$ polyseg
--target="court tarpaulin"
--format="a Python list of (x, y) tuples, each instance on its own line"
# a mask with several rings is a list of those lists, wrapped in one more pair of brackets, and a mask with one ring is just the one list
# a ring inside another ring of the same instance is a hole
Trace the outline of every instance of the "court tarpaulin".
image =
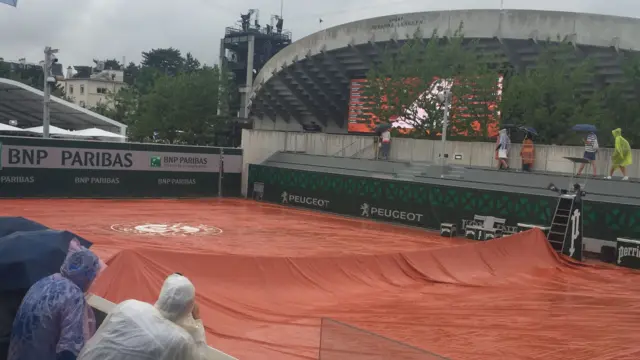
[(543, 234), (536, 230), (486, 242), (442, 238), (426, 231), (243, 200), (58, 200), (52, 201), (8, 200), (0, 212), (24, 215), (27, 208), (34, 220), (74, 231), (94, 242), (93, 249), (103, 256), (110, 256), (109, 265), (91, 290), (115, 303), (130, 298), (154, 302), (166, 275), (180, 271), (194, 282), (209, 344), (239, 359), (318, 359), (381, 359), (408, 360), (445, 358), (454, 359), (540, 359), (563, 360), (639, 358), (640, 279), (637, 273), (628, 269), (579, 263), (558, 255), (550, 247)]

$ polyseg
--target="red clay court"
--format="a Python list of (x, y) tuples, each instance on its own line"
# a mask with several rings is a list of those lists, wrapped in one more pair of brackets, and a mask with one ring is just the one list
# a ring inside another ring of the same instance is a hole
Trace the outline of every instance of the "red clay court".
[(130, 297), (153, 302), (166, 275), (178, 271), (192, 279), (197, 289), (203, 319), (207, 327), (209, 344), (241, 359), (317, 359), (320, 352), (321, 359), (428, 359), (382, 339), (327, 322), (322, 328), (323, 344), (319, 350), (322, 317), (329, 317), (456, 360), (471, 359), (639, 359), (640, 355), (640, 280), (637, 272), (621, 268), (580, 264), (559, 257), (549, 246), (541, 232), (530, 232), (488, 242), (442, 239), (438, 234), (363, 220), (352, 219), (243, 200), (2, 200), (0, 215), (24, 216), (53, 228), (72, 231), (94, 242), (94, 250), (110, 264), (92, 291), (116, 303)]

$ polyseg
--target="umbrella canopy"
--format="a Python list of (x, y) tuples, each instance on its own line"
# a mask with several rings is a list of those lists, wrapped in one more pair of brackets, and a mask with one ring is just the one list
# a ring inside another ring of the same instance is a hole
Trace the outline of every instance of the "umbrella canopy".
[(597, 130), (596, 126), (589, 124), (577, 124), (572, 127), (571, 130), (578, 132), (597, 132)]
[[(49, 128), (49, 133), (53, 135), (72, 135), (72, 132), (64, 129), (59, 128), (55, 126), (50, 125)], [(39, 127), (34, 127), (26, 129), (28, 131), (34, 132), (36, 133), (43, 134), (43, 126), (37, 126)]]
[(9, 5), (15, 7), (17, 7), (17, 4), (18, 0), (0, 0), (0, 4), (4, 4)]
[(81, 130), (71, 132), (73, 135), (87, 137), (97, 137), (118, 138), (125, 138), (127, 137), (117, 134), (113, 133), (97, 128), (91, 128), (87, 129)]
[(15, 232), (22, 231), (35, 231), (48, 230), (49, 228), (41, 224), (23, 217), (0, 217), (0, 238), (11, 234)]
[[(3, 280), (0, 284), (0, 292), (28, 289), (36, 282), (45, 277), (58, 272), (67, 255), (70, 243), (76, 236), (72, 233), (66, 231), (46, 230), (38, 231), (19, 231), (0, 238), (0, 276)], [(83, 239), (77, 238), (84, 247), (88, 247), (92, 244)]]
[(380, 123), (379, 125), (378, 123), (374, 129), (375, 132), (382, 132), (392, 127), (392, 124), (388, 123)]
[(523, 126), (519, 128), (521, 129), (520, 130), (524, 131), (530, 134), (538, 136), (536, 135), (538, 135), (537, 131), (534, 128), (530, 127)]

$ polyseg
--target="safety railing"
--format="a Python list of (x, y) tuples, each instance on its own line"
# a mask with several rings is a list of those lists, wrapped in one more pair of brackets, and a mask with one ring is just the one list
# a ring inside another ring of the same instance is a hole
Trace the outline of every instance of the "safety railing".
[[(106, 314), (110, 313), (115, 306), (115, 304), (101, 297), (91, 294), (87, 296), (87, 301), (91, 307), (102, 312)], [(209, 347), (210, 351), (207, 357), (207, 360), (239, 360), (221, 351), (211, 347)]]
[(382, 336), (344, 323), (331, 319), (323, 318), (321, 322), (321, 328), (319, 352), (319, 360), (437, 360), (447, 360), (446, 358), (412, 346)]

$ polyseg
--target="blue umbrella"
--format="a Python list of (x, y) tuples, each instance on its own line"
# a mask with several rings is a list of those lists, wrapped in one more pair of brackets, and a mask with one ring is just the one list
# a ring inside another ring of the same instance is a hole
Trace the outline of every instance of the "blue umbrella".
[(570, 129), (576, 132), (597, 132), (597, 128), (593, 125), (589, 124), (579, 124), (575, 125)]
[(45, 230), (38, 231), (18, 231), (0, 238), (0, 279), (0, 292), (22, 290), (27, 290), (36, 282), (45, 277), (58, 272), (68, 252), (70, 241), (76, 237), (84, 247), (90, 247), (91, 243), (67, 231)]

